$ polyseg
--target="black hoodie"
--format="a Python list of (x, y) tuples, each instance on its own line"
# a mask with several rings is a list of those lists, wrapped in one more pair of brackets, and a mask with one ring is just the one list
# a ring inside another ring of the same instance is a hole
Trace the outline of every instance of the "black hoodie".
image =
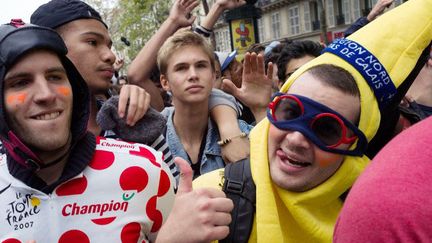
[[(66, 57), (67, 49), (61, 37), (54, 31), (48, 28), (28, 24), (24, 24), (21, 20), (12, 20), (10, 24), (0, 26), (0, 93), (1, 97), (0, 102), (0, 139), (3, 144), (3, 150), (8, 156), (8, 167), (11, 174), (18, 179), (33, 188), (49, 193), (58, 185), (82, 172), (91, 160), (95, 149), (95, 137), (87, 131), (87, 124), (89, 117), (90, 110), (89, 105), (89, 93), (88, 88), (85, 82), (70, 60)], [(45, 49), (57, 53), (67, 73), (68, 78), (71, 84), (73, 93), (73, 106), (71, 127), (72, 141), (68, 161), (59, 180), (49, 186), (34, 173), (44, 166), (36, 155), (32, 152), (30, 148), (20, 141), (20, 138), (11, 130), (6, 118), (4, 99), (4, 78), (8, 70), (17, 62), (19, 58), (25, 55), (35, 49)]]

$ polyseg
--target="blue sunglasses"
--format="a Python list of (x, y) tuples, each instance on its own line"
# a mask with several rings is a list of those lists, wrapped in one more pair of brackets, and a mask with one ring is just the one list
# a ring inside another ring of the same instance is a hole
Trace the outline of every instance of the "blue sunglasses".
[[(365, 136), (357, 127), (333, 110), (323, 105), (308, 98), (299, 95), (287, 94), (278, 92), (273, 97), (268, 107), (267, 116), (271, 123), (280, 130), (290, 130), (299, 131), (321, 149), (325, 151), (340, 154), (356, 156), (362, 156), (367, 146), (367, 140)], [(351, 144), (357, 140), (357, 145), (353, 148), (349, 148), (346, 150), (336, 148), (342, 144)], [(354, 135), (347, 137), (350, 130)]]

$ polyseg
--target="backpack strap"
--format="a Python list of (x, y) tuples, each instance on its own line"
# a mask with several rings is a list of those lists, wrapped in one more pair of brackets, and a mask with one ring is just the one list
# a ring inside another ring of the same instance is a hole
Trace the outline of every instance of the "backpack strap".
[(226, 196), (232, 200), (234, 204), (234, 208), (231, 213), (232, 221), (230, 225), (230, 233), (225, 239), (218, 241), (224, 243), (232, 242), (239, 243), (247, 243), (252, 230), (255, 212), (256, 196), (256, 188), (252, 178), (249, 157), (240, 161), (234, 163), (230, 163), (225, 167), (224, 176), (224, 181), (223, 190), (226, 194)]

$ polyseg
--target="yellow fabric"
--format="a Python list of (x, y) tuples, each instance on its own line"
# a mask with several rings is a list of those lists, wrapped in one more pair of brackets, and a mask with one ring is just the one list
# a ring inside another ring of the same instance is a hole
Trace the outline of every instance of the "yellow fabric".
[(250, 135), (251, 143), (251, 160), (252, 174), (257, 187), (257, 202), (256, 207), (257, 233), (256, 231), (257, 242), (331, 242), (334, 225), (337, 216), (342, 206), (339, 196), (345, 192), (352, 184), (366, 165), (368, 161), (367, 157), (357, 158), (352, 157), (346, 160), (334, 175), (317, 187), (308, 191), (300, 193), (291, 192), (281, 189), (273, 184), (269, 173), (269, 166), (267, 154), (267, 141), (269, 122), (266, 119), (257, 125)]
[[(299, 193), (290, 192), (277, 187), (272, 183), (269, 172), (269, 165), (267, 147), (269, 121), (265, 118), (250, 133), (252, 175), (257, 187), (257, 199), (254, 229), (251, 236), (250, 242), (331, 242), (335, 223), (342, 205), (338, 197), (348, 189), (363, 170), (369, 161), (367, 157), (353, 157), (347, 156), (338, 171), (326, 181), (315, 188), (305, 192)], [(414, 67), (421, 53), (427, 46), (432, 39), (432, 0), (411, 0), (388, 12), (353, 34), (348, 38), (360, 44), (377, 57), (385, 67), (396, 87), (399, 87)], [(292, 83), (304, 72), (314, 66), (321, 64), (331, 64), (339, 66), (351, 73), (355, 79), (361, 94), (361, 112), (359, 126), (369, 141), (374, 137), (379, 126), (380, 116), (377, 102), (372, 91), (359, 72), (348, 63), (333, 54), (325, 53), (303, 66), (292, 75), (281, 89), (282, 92), (287, 92)], [(208, 177), (204, 175), (195, 184), (200, 184)]]
[[(272, 184), (269, 172), (267, 152), (267, 142), (269, 123), (266, 118), (256, 126), (250, 134), (252, 175), (257, 186), (257, 210), (256, 214), (257, 222), (257, 242), (331, 242), (335, 222), (341, 207), (339, 196), (351, 186), (368, 162), (368, 157), (346, 157), (340, 169), (329, 179), (314, 189), (301, 193), (288, 192)], [(399, 87), (414, 67), (420, 55), (432, 39), (432, 0), (411, 0), (406, 3), (385, 14), (356, 32), (348, 38), (357, 42), (374, 54), (385, 67), (396, 87)], [(304, 72), (314, 66), (325, 63), (339, 66), (350, 72), (354, 77), (361, 93), (361, 113), (359, 126), (369, 141), (375, 136), (380, 120), (380, 114), (377, 102), (372, 91), (360, 73), (348, 63), (333, 54), (325, 53), (302, 67), (292, 75), (281, 89), (282, 92), (287, 92), (292, 83)]]
[(200, 176), (193, 180), (193, 187), (194, 189), (201, 188), (213, 188), (222, 190), (223, 182), (224, 168), (222, 168), (210, 172)]

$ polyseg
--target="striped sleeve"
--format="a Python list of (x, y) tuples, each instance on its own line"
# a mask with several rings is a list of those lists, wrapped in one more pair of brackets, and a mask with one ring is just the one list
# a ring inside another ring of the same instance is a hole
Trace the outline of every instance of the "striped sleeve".
[(168, 165), (173, 176), (176, 180), (178, 184), (180, 173), (175, 163), (174, 164), (173, 156), (170, 151), (167, 143), (165, 137), (161, 134), (150, 146), (159, 151), (163, 153), (164, 162)]

